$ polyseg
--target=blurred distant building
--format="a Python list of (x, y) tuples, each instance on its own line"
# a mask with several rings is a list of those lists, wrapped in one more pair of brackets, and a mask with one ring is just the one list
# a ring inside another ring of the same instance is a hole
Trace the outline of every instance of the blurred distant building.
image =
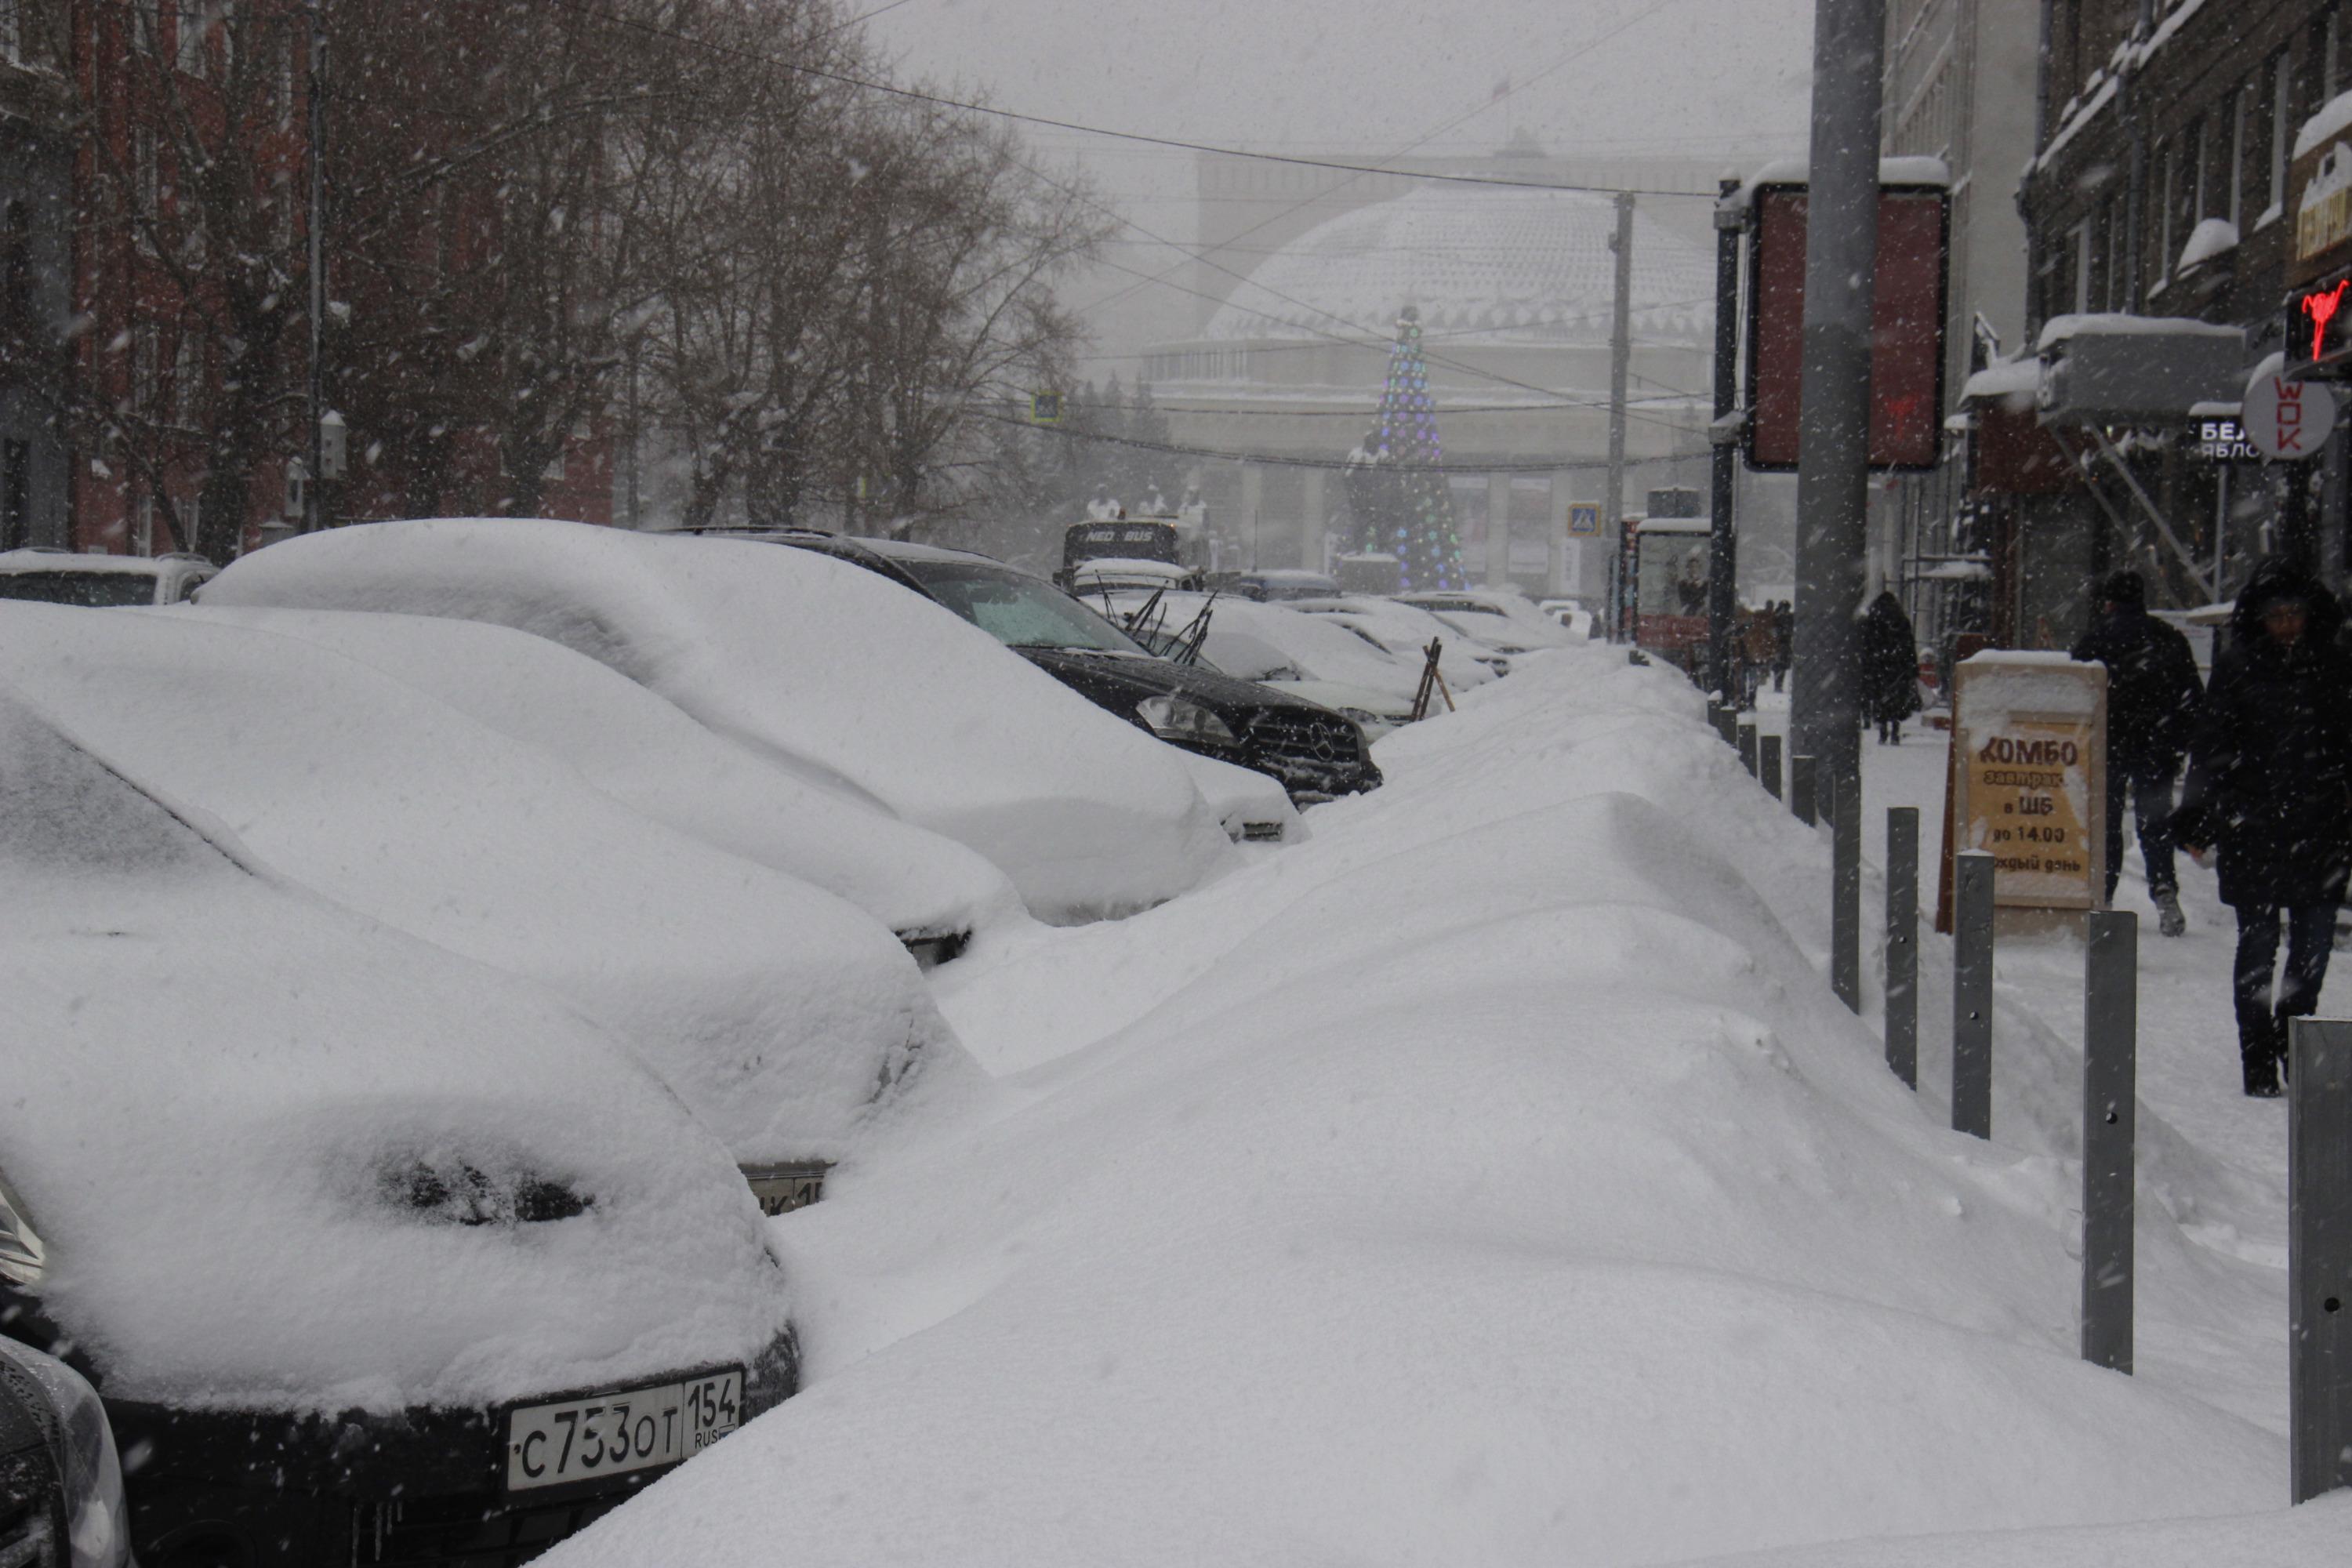
[[(1615, 216), (1608, 187), (1637, 188), (1626, 495), (1629, 510), (1651, 487), (1705, 484), (1714, 282), (1709, 215), (1720, 163), (1553, 158), (1523, 140), (1494, 158), (1407, 161), (1379, 175), (1212, 155), (1200, 161), (1202, 258), (1193, 278), (1203, 302), (1195, 335), (1148, 348), (1141, 375), (1184, 458), (1171, 460), (1171, 489), (1199, 489), (1224, 560), (1244, 566), (1325, 568), (1351, 531), (1339, 468), (1371, 426), (1401, 311), (1418, 310), (1457, 525), (1473, 575), (1539, 592), (1600, 595), (1606, 560), (1585, 509), (1605, 493)], [(1432, 179), (1432, 174), (1604, 190), (1507, 189), (1500, 184)]]

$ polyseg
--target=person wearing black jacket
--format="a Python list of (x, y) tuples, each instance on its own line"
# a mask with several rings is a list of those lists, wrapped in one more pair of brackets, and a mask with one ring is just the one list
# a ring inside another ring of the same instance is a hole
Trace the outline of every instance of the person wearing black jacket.
[(2179, 903), (2171, 822), (2174, 787), (2203, 693), (2186, 637), (2147, 613), (2145, 584), (2137, 572), (2123, 571), (2108, 577), (2101, 587), (2102, 615), (2071, 650), (2074, 659), (2104, 663), (2108, 670), (2105, 794), (2106, 900), (2112, 904), (2120, 872), (2126, 788), (2137, 822), (2151, 898), (2158, 910), (2160, 933), (2169, 938), (2184, 934), (2187, 923)]
[[(2237, 910), (2239, 928), (2233, 991), (2246, 1094), (2277, 1096), (2289, 1019), (2315, 1012), (2329, 957), (2335, 916), (2352, 870), (2352, 659), (2336, 644), (2343, 613), (2330, 594), (2301, 569), (2275, 557), (2258, 566), (2235, 602), (2229, 646), (2217, 659), (2192, 743), (2188, 786), (2174, 822), (2179, 840), (2195, 854), (2218, 847), (2221, 899)], [(2287, 959), (2273, 1002), (2272, 975), (2284, 918)]]
[(1883, 591), (1865, 610), (1856, 631), (1860, 705), (1864, 718), (1876, 725), (1879, 744), (1900, 744), (1902, 721), (1919, 710), (1917, 652), (1913, 626), (1893, 593)]

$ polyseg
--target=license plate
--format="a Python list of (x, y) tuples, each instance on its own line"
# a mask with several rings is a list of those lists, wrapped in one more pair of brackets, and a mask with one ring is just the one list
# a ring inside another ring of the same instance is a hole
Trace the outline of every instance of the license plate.
[(671, 1464), (692, 1456), (737, 1427), (741, 1419), (742, 1372), (732, 1370), (679, 1382), (516, 1408), (509, 1416), (506, 1489), (515, 1491), (593, 1479)]
[(821, 1200), (824, 1178), (831, 1165), (822, 1162), (803, 1162), (780, 1164), (745, 1165), (740, 1168), (763, 1214), (772, 1216), (790, 1213)]

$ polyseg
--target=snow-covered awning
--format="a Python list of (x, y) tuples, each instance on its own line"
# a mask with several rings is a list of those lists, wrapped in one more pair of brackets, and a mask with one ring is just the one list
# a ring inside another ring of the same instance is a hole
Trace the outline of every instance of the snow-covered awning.
[(2025, 357), (1996, 363), (1971, 374), (1964, 384), (1960, 400), (1965, 403), (2032, 396), (2039, 390), (2042, 368), (2038, 358)]
[[(1924, 156), (1896, 156), (1881, 158), (1878, 175), (1882, 185), (1948, 187), (1954, 183), (1949, 167), (1941, 158)], [(1765, 185), (1810, 184), (1809, 158), (1798, 157), (1769, 161), (1748, 177), (1737, 192), (1722, 199), (1720, 205), (1727, 209), (1745, 210), (1751, 203), (1754, 190)]]

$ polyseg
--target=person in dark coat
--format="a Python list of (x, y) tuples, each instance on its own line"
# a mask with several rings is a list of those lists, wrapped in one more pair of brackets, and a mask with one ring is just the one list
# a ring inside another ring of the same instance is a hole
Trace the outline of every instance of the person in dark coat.
[(1865, 610), (1857, 630), (1859, 703), (1863, 715), (1877, 726), (1877, 741), (1883, 744), (1900, 744), (1902, 721), (1919, 710), (1917, 653), (1913, 626), (1892, 591), (1883, 591)]
[(2158, 910), (2160, 932), (2168, 938), (2183, 935), (2187, 924), (2179, 906), (2171, 826), (2174, 788), (2203, 694), (2192, 654), (2183, 634), (2147, 613), (2145, 583), (2137, 572), (2121, 571), (2101, 585), (2101, 614), (2070, 652), (2076, 660), (2102, 662), (2108, 669), (2105, 792), (2106, 900), (2111, 905), (2119, 879), (2126, 791), (2136, 817), (2151, 899)]
[[(2219, 847), (2220, 898), (2236, 910), (2239, 922), (2233, 994), (2246, 1094), (2277, 1096), (2289, 1019), (2315, 1011), (2329, 958), (2335, 916), (2352, 869), (2352, 659), (2336, 645), (2343, 612), (2324, 587), (2300, 569), (2274, 557), (2258, 566), (2235, 602), (2228, 647), (2218, 657), (2191, 744), (2188, 784), (2174, 822), (2177, 838), (2200, 858), (2208, 847)], [(2272, 978), (2284, 921), (2287, 958), (2273, 997)]]
[(1773, 688), (1776, 692), (1782, 691), (1793, 659), (1794, 621), (1792, 603), (1782, 601), (1769, 606), (1773, 644), (1772, 657)]

